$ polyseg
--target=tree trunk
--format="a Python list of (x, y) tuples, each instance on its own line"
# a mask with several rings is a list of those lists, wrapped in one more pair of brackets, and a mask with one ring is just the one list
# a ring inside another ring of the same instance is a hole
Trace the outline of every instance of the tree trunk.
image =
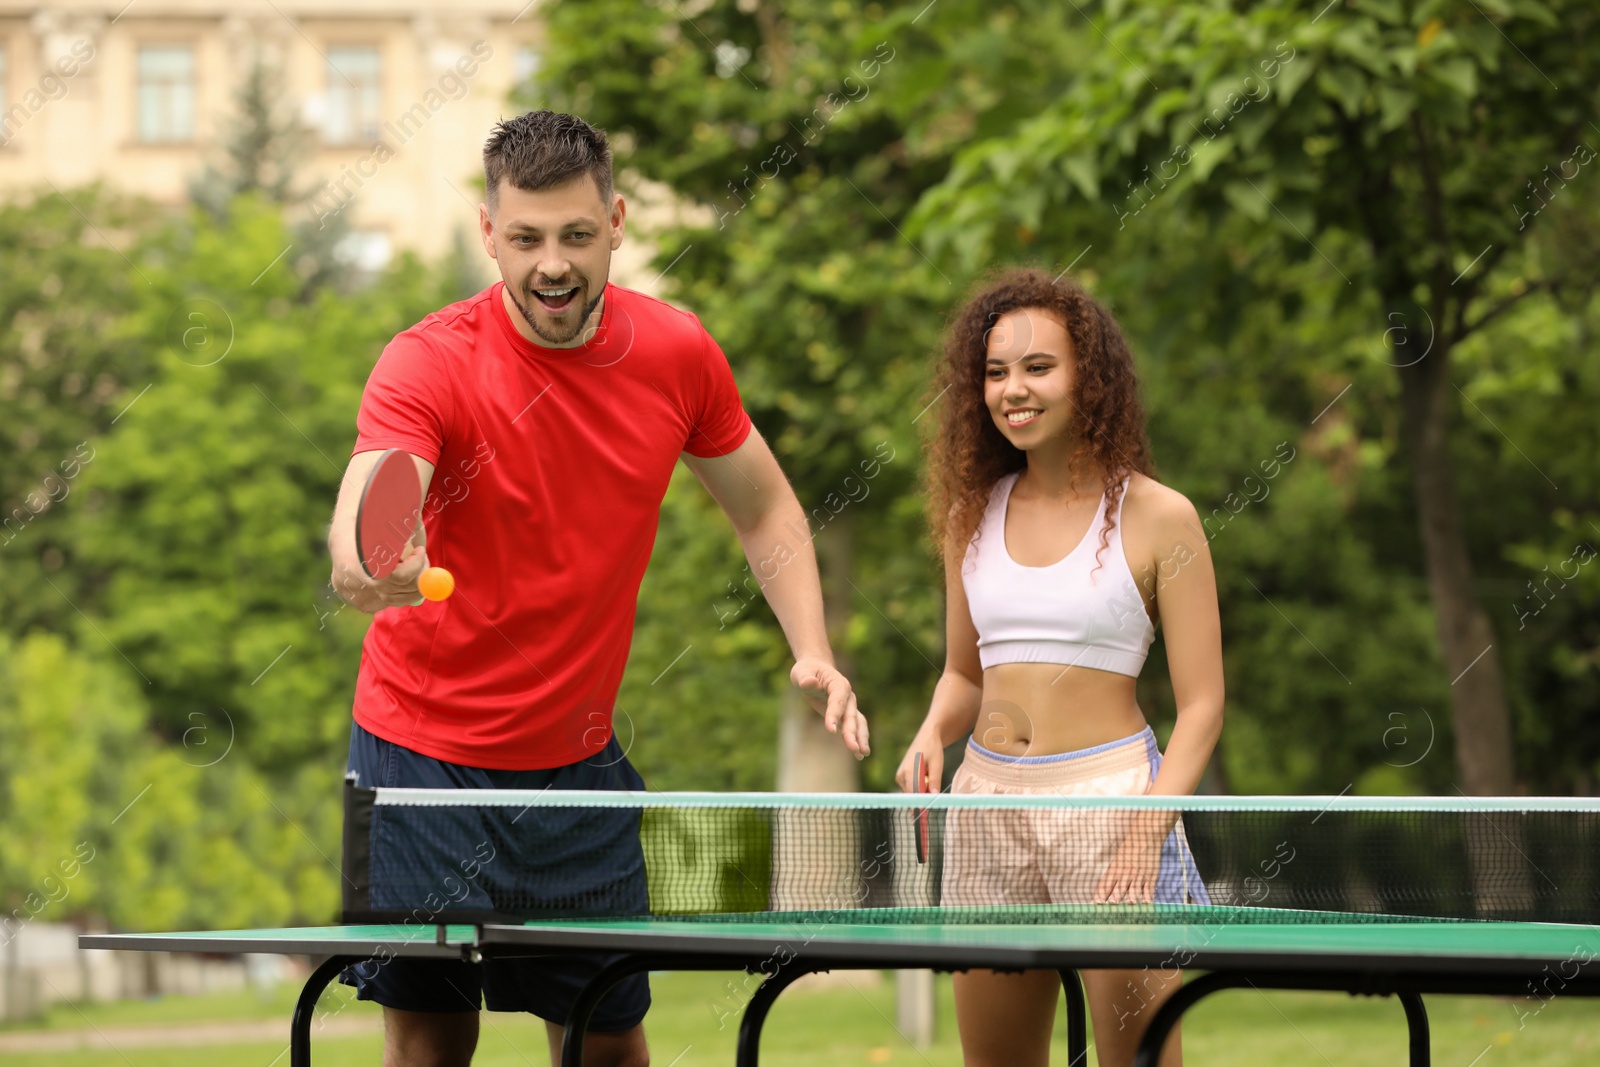
[[(782, 703), (776, 788), (781, 792), (854, 792), (859, 790), (859, 773), (856, 759), (844, 745), (840, 735), (827, 733), (822, 719), (805, 698), (791, 689)], [(848, 655), (841, 650), (852, 609), (853, 590), (849, 580), (853, 567), (855, 532), (852, 511), (848, 507), (814, 539), (823, 592), (825, 623), (838, 669), (854, 683), (853, 665)]]
[(1467, 551), (1449, 448), (1450, 380), (1450, 343), (1440, 337), (1436, 351), (1400, 369), (1404, 441), (1414, 473), (1418, 521), (1441, 651), (1450, 678), (1457, 765), (1461, 790), (1468, 795), (1508, 795), (1513, 791), (1515, 768), (1510, 719), (1501, 667), (1488, 617), (1476, 600), (1472, 567)]
[(3, 970), (0, 970), (0, 992), (3, 992), (3, 1003), (0, 1003), (0, 1019), (9, 1022), (16, 1021), (22, 1017), (19, 1007), (20, 980), (21, 976), (19, 947), (17, 943), (20, 933), (20, 925), (13, 927), (0, 925), (0, 931), (7, 935), (4, 945), (5, 956)]
[[(861, 835), (856, 812), (850, 809), (782, 808), (776, 813), (773, 830), (773, 881), (769, 905), (775, 910), (837, 910), (854, 906), (861, 898)], [(777, 782), (778, 792), (855, 792), (860, 788), (856, 760), (844, 746), (840, 735), (827, 733), (822, 718), (792, 686), (781, 701)], [(825, 622), (839, 669), (849, 678), (852, 673), (848, 658), (838, 654), (851, 608), (849, 576), (854, 544), (848, 509), (814, 539), (823, 589)]]

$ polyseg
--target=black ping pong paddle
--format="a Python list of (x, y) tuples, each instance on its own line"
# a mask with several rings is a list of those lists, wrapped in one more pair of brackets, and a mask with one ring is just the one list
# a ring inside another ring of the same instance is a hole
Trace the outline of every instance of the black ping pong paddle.
[[(929, 849), (928, 809), (914, 809), (914, 823), (916, 842), (917, 860), (920, 865), (926, 863)], [(913, 791), (918, 793), (929, 792), (925, 757), (920, 751), (913, 756)]]

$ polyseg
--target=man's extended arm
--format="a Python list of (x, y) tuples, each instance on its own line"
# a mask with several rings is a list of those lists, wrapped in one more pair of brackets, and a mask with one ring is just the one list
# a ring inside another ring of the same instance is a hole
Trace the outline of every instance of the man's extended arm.
[[(328, 534), (328, 545), (332, 566), (330, 582), (341, 599), (363, 613), (373, 614), (385, 607), (414, 605), (420, 597), (416, 579), (426, 567), (425, 537), (419, 536), (415, 553), (403, 557), (403, 562), (385, 579), (377, 581), (368, 578), (361, 564), (355, 540), (355, 515), (365, 484), (383, 451), (375, 450), (358, 453), (352, 457), (342, 482)], [(433, 472), (433, 465), (413, 455), (425, 490)]]
[(785, 634), (796, 661), (790, 678), (822, 713), (828, 730), (840, 733), (846, 745), (860, 759), (870, 753), (867, 724), (848, 680), (836, 669), (825, 627), (819, 575), (805, 512), (763, 438), (753, 427), (742, 445), (727, 455), (703, 459), (684, 452), (683, 459), (725, 511), (737, 532), (753, 571)]

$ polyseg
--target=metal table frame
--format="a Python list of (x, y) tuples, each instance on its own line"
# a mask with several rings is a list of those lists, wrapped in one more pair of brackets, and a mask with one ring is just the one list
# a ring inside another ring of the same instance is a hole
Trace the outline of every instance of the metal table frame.
[[(582, 1067), (584, 1034), (598, 1004), (623, 978), (653, 970), (742, 971), (767, 975), (744, 1008), (737, 1039), (736, 1065), (746, 1067), (758, 1065), (760, 1036), (768, 1013), (782, 991), (803, 975), (828, 970), (922, 968), (951, 972), (978, 969), (1009, 971), (1054, 970), (1061, 975), (1066, 998), (1069, 1060), (1073, 1067), (1087, 1064), (1087, 1019), (1078, 969), (1163, 967), (1163, 961), (1144, 948), (1073, 949), (944, 944), (811, 941), (803, 945), (765, 935), (736, 936), (696, 934), (696, 923), (681, 923), (676, 929), (600, 931), (532, 926), (477, 925), (470, 940), (450, 940), (441, 926), (436, 941), (412, 941), (388, 952), (342, 953), (329, 957), (306, 979), (291, 1021), (290, 1067), (311, 1067), (311, 1028), (318, 998), (343, 969), (369, 960), (392, 957), (480, 960), (587, 951), (619, 955), (593, 977), (577, 999), (567, 1021), (561, 1067)], [(1232, 988), (1333, 991), (1362, 996), (1394, 996), (1400, 1001), (1408, 1024), (1409, 1064), (1420, 1067), (1430, 1064), (1429, 1029), (1423, 994), (1525, 995), (1538, 979), (1549, 982), (1551, 959), (1534, 957), (1331, 954), (1308, 955), (1207, 948), (1196, 949), (1183, 969), (1210, 972), (1184, 983), (1153, 1014), (1139, 1045), (1134, 1067), (1156, 1067), (1165, 1041), (1186, 1011), (1205, 997)], [(319, 953), (317, 939), (278, 942), (206, 941), (159, 935), (83, 935), (82, 947), (191, 951)], [(1572, 976), (1560, 975), (1559, 994), (1600, 997), (1600, 962), (1578, 963)], [(787, 962), (772, 966), (778, 954), (788, 954)]]

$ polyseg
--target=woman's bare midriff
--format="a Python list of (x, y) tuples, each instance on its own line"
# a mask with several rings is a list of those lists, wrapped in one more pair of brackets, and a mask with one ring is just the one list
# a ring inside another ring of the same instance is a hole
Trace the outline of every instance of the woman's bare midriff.
[(985, 669), (983, 677), (983, 701), (973, 735), (978, 744), (994, 752), (1012, 756), (1044, 756), (1079, 750), (1126, 738), (1143, 730), (1147, 723), (1135, 699), (1135, 678), (1111, 672), (1045, 663), (1004, 663)]

